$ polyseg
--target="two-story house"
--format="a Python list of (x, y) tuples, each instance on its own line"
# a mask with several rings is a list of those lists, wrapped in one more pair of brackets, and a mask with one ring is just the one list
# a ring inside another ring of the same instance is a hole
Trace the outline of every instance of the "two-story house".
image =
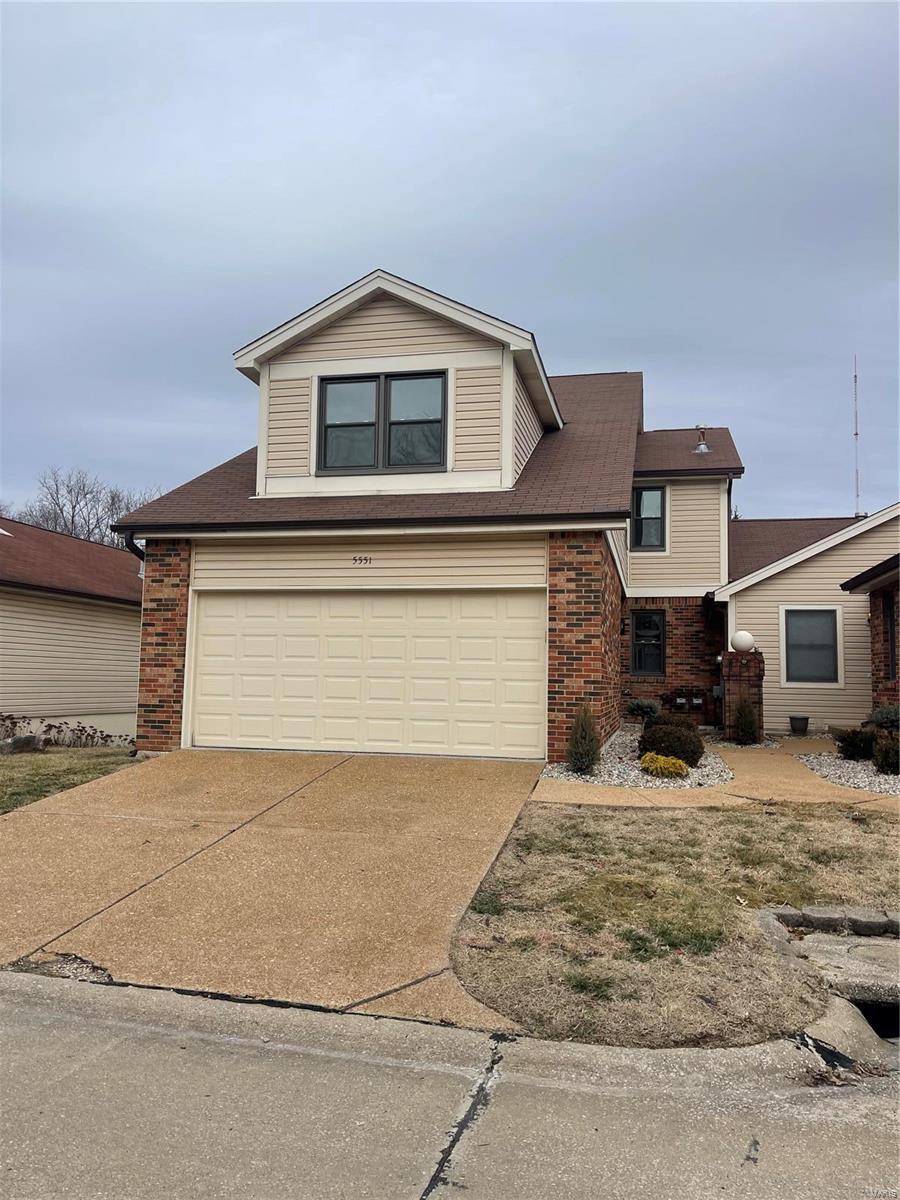
[(122, 518), (116, 528), (146, 544), (138, 746), (149, 751), (187, 746), (342, 750), (542, 759), (563, 757), (573, 714), (587, 699), (604, 738), (614, 732), (629, 696), (658, 696), (702, 719), (714, 719), (718, 655), (725, 645), (728, 604), (714, 593), (729, 583), (729, 490), (743, 469), (727, 429), (644, 430), (642, 376), (631, 372), (548, 377), (532, 333), (382, 271), (375, 271), (237, 351), (233, 361), (259, 392), (259, 445)]

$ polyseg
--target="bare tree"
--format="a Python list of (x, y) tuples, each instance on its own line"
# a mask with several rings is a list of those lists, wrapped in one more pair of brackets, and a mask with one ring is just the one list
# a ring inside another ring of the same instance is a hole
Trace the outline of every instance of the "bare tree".
[(159, 488), (136, 491), (121, 488), (107, 483), (79, 467), (65, 472), (54, 466), (43, 472), (38, 481), (38, 491), (34, 498), (15, 513), (15, 519), (58, 532), (113, 546), (122, 546), (122, 539), (110, 531), (110, 525), (124, 514), (137, 508), (160, 495)]

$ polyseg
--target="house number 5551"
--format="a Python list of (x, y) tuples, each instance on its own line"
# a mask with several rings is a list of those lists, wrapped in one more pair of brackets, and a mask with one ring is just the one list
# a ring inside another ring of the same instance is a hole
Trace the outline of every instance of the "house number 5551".
[(368, 555), (356, 555), (352, 557), (352, 564), (355, 566), (367, 566), (372, 564), (372, 556)]

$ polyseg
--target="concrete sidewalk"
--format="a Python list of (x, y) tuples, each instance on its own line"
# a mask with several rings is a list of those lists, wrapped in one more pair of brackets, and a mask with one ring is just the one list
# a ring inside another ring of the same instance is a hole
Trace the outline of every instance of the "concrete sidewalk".
[(621, 1200), (831, 1200), (893, 1194), (896, 1164), (893, 1125), (894, 1078), (868, 1077), (847, 1088), (810, 1086), (808, 1072), (822, 1069), (814, 1051), (786, 1041), (736, 1050), (637, 1051), (494, 1037), (410, 1022), (279, 1009), (0, 973), (3, 1037), (4, 1155), (3, 1194), (11, 1200), (157, 1200), (164, 1196), (179, 1200), (421, 1200), (460, 1192), (473, 1200), (597, 1200), (603, 1196)]

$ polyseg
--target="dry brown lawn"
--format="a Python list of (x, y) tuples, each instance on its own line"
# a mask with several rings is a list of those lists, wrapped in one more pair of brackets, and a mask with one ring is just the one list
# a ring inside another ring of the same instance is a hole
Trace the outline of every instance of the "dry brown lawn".
[(897, 818), (885, 812), (857, 813), (837, 805), (756, 805), (733, 809), (646, 810), (528, 804), (456, 932), (451, 958), (458, 977), (474, 996), (538, 1036), (628, 1046), (745, 1045), (801, 1029), (822, 1013), (826, 995), (819, 976), (798, 959), (781, 956), (759, 932), (752, 910), (770, 904), (850, 903), (896, 908)]

